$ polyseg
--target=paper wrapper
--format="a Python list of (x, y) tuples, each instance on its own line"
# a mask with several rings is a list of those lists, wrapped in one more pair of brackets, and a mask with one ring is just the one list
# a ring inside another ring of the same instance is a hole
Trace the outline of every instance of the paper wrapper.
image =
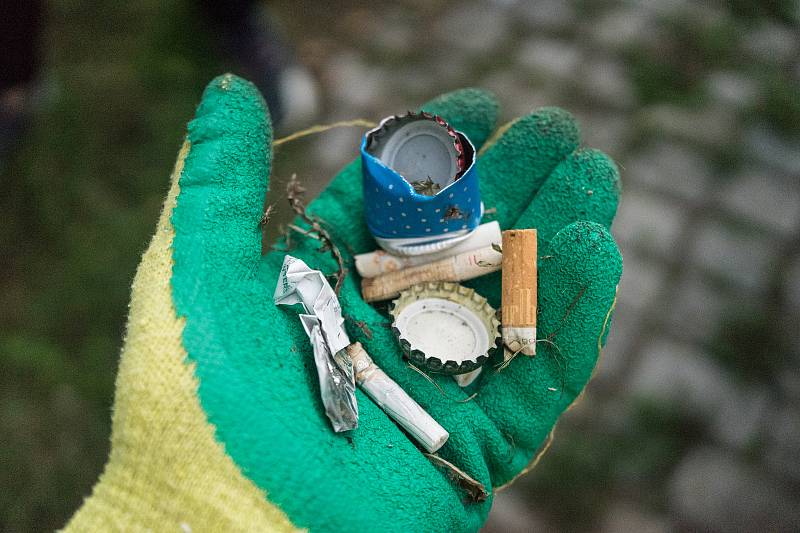
[(501, 318), (503, 343), (512, 353), (506, 352), (506, 359), (516, 352), (531, 356), (535, 355), (537, 300), (537, 234), (535, 229), (505, 230), (502, 235), (502, 305)]
[(394, 381), (373, 362), (360, 343), (356, 342), (347, 348), (347, 352), (353, 363), (356, 380), (360, 388), (382, 409), (396, 422), (402, 427), (430, 453), (434, 453), (445, 444), (450, 434), (440, 425)]
[(307, 312), (298, 316), (311, 342), (319, 381), (321, 398), (327, 415), (335, 432), (340, 432), (355, 429), (358, 425), (358, 409), (355, 394), (355, 379), (352, 364), (345, 350), (350, 341), (342, 326), (343, 320), (338, 299), (323, 274), (319, 271), (311, 269), (302, 261), (287, 254), (280, 273), (274, 296), (275, 303), (289, 305), (301, 303)]
[(362, 295), (365, 301), (370, 302), (393, 298), (399, 295), (401, 291), (418, 284), (437, 281), (447, 281), (456, 282), (471, 279), (500, 270), (503, 256), (491, 246), (482, 248), (463, 253), (431, 263), (381, 275), (374, 278), (362, 279)]
[(321, 396), (326, 413), (336, 432), (356, 429), (358, 420), (358, 411), (354, 389), (356, 383), (391, 417), (432, 453), (446, 442), (449, 434), (373, 362), (359, 342), (351, 345), (343, 326), (344, 321), (338, 298), (325, 277), (320, 271), (311, 269), (302, 261), (287, 254), (281, 270), (274, 297), (275, 303), (289, 305), (301, 303), (307, 312), (299, 316), (312, 345), (319, 379)]
[(465, 239), (452, 247), (441, 251), (428, 254), (413, 256), (401, 256), (393, 255), (383, 250), (377, 250), (372, 252), (354, 256), (356, 269), (362, 278), (372, 278), (385, 273), (394, 272), (415, 266), (427, 264), (463, 253), (501, 243), (501, 230), (498, 222), (494, 221), (480, 225), (473, 233), (468, 235)]

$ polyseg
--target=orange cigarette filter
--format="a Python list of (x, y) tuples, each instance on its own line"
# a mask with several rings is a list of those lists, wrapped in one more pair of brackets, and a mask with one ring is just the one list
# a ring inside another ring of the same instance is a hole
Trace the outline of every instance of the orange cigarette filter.
[(502, 295), (501, 322), (503, 344), (509, 349), (504, 351), (506, 360), (516, 353), (520, 353), (530, 356), (535, 355), (537, 300), (537, 233), (535, 229), (521, 229), (502, 232)]

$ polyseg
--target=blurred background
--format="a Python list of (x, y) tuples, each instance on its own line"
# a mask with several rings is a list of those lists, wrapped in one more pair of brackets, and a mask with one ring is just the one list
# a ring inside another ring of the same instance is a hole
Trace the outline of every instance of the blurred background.
[[(61, 527), (91, 489), (107, 457), (113, 384), (134, 270), (153, 230), (178, 148), (204, 86), (215, 75), (229, 70), (255, 79), (283, 119), (279, 135), (312, 124), (359, 117), (373, 119), (409, 109), (442, 92), (464, 86), (486, 87), (500, 98), (504, 121), (543, 105), (563, 105), (580, 119), (585, 145), (603, 149), (619, 163), (625, 192), (614, 228), (626, 262), (615, 322), (595, 378), (583, 400), (560, 421), (552, 448), (534, 471), (497, 497), (486, 531), (707, 531), (796, 530), (800, 528), (800, 67), (800, 5), (790, 0), (697, 3), (679, 0), (633, 2), (474, 0), (273, 1), (237, 17), (235, 9), (191, 0), (135, 0), (120, 2), (52, 0), (41, 5), (41, 14), (3, 1), (3, 55), (28, 59), (0, 76), (18, 75), (0, 94), (0, 454), (0, 531), (38, 531)], [(354, 154), (362, 131), (343, 129), (281, 147), (276, 162), (276, 180), (295, 172), (316, 191)]]

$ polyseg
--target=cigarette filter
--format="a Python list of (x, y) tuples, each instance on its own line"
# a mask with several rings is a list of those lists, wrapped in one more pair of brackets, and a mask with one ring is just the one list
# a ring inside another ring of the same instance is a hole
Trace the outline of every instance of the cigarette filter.
[(365, 301), (370, 302), (383, 300), (396, 297), (404, 290), (414, 285), (422, 283), (440, 281), (449, 281), (454, 282), (468, 280), (500, 270), (503, 256), (491, 246), (467, 252), (426, 264), (380, 275), (376, 277), (362, 280), (362, 295)]
[(392, 272), (415, 266), (426, 264), (462, 253), (489, 246), (494, 243), (499, 245), (502, 240), (500, 227), (498, 221), (492, 221), (481, 225), (465, 239), (451, 247), (441, 251), (423, 255), (409, 256), (399, 256), (380, 250), (354, 256), (356, 270), (362, 278), (372, 278), (384, 273)]
[(355, 372), (356, 384), (382, 409), (396, 422), (402, 427), (430, 453), (434, 453), (443, 446), (449, 437), (449, 433), (440, 425), (394, 381), (386, 375), (384, 371), (377, 366), (366, 352), (360, 342), (355, 342), (347, 347), (347, 353), (352, 361)]
[[(537, 301), (537, 233), (535, 229), (505, 230), (502, 235), (502, 300), (501, 315), (503, 344), (513, 353), (519, 352), (531, 356), (535, 354)], [(511, 356), (507, 353), (506, 358)]]
[[(416, 285), (404, 291), (393, 303), (391, 313), (394, 319), (392, 328), (399, 341), (405, 357), (415, 365), (433, 372), (454, 375), (464, 375), (479, 370), (488, 359), (490, 353), (496, 346), (499, 335), (495, 310), (488, 304), (487, 300), (472, 289), (450, 282), (438, 282)], [(474, 372), (472, 379), (478, 374)]]

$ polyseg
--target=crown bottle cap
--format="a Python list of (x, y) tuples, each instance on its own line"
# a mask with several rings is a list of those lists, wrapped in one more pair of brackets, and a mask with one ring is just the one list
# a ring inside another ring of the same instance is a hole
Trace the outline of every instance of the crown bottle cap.
[(414, 191), (421, 195), (432, 196), (459, 178), (464, 168), (464, 150), (462, 141), (456, 132), (440, 117), (426, 113), (410, 113), (405, 115), (390, 117), (382, 122), (380, 126), (368, 134), (367, 151), (382, 161), (385, 165), (399, 174), (414, 187)]
[(416, 285), (402, 292), (394, 302), (391, 311), (394, 320), (392, 328), (399, 341), (406, 358), (419, 367), (432, 372), (454, 375), (473, 371), (481, 367), (488, 359), (490, 353), (496, 346), (499, 334), (496, 312), (488, 303), (486, 299), (471, 289), (452, 282), (434, 282)]
[(478, 182), (475, 147), (463, 133), (456, 131), (439, 117), (425, 113), (410, 113), (402, 116), (390, 116), (364, 136), (361, 147), (365, 214), (368, 228), (380, 246), (391, 253), (402, 256), (420, 255), (440, 251), (456, 244), (467, 237), (480, 223), (483, 212)]

